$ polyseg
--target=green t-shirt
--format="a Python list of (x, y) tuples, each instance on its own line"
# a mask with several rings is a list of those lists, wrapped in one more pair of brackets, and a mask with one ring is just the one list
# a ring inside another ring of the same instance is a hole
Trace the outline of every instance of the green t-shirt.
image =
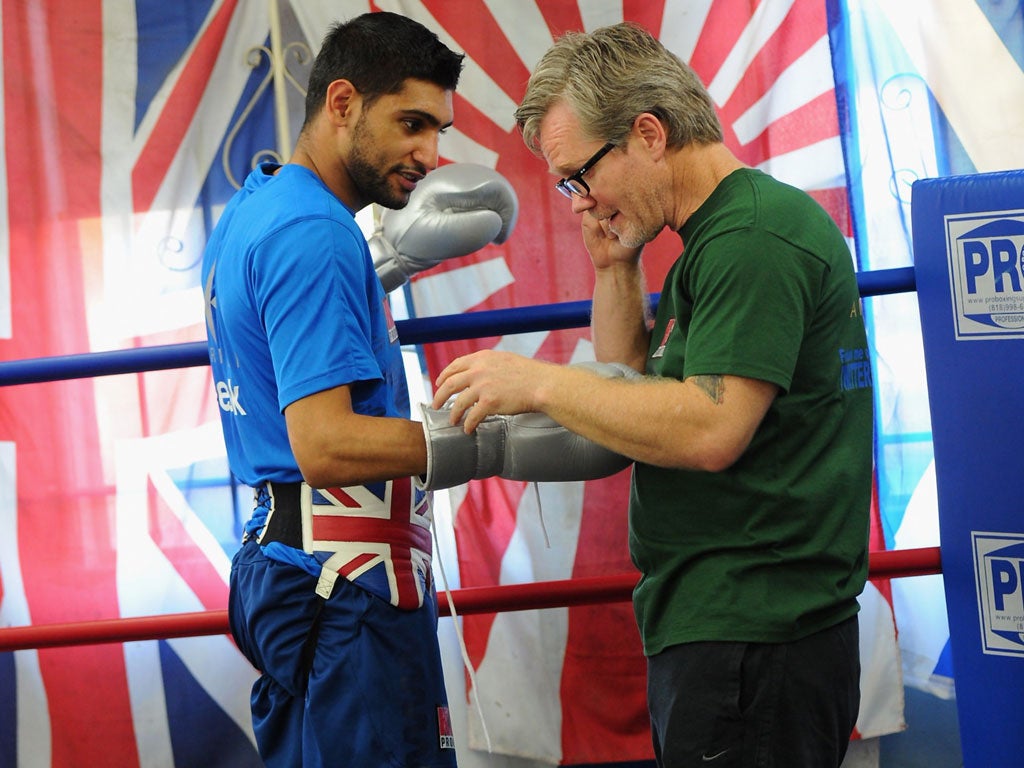
[(742, 457), (728, 469), (718, 473), (667, 469), (636, 463), (631, 490), (629, 538), (632, 559), (643, 575), (634, 593), (635, 612), (647, 655), (678, 643), (705, 640), (784, 642), (801, 638), (855, 615), (866, 577), (872, 469), (872, 379), (859, 294), (848, 245), (831, 218), (811, 197), (756, 170), (741, 169), (728, 176), (680, 230), (685, 250), (667, 274), (658, 307), (647, 365), (648, 374), (681, 379), (696, 375), (731, 375), (770, 381), (781, 389)]

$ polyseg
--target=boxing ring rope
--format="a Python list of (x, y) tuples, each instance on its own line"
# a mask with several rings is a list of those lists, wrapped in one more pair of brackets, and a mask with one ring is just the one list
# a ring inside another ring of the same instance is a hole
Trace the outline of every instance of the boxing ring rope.
[[(0, 366), (0, 386), (4, 386), (209, 365), (209, 354), (205, 341), (3, 362)], [(408, 345), (588, 326), (590, 319), (591, 301), (576, 301), (501, 310), (494, 310), (395, 321), (402, 344)], [(858, 285), (862, 297), (913, 291), (915, 287), (913, 266), (858, 273)], [(659, 294), (651, 294), (652, 307), (656, 305)]]
[[(202, 612), (0, 628), (0, 652), (17, 650), (225, 634), (229, 631), (226, 609)], [(205, 341), (161, 346), (0, 362), (0, 386), (5, 386), (209, 365), (208, 350)], [(591, 301), (580, 301), (396, 321), (402, 345), (581, 327), (590, 324)], [(628, 601), (638, 577), (635, 573), (523, 584), (452, 589), (452, 600), (462, 615)], [(939, 547), (869, 552), (869, 578), (898, 578), (942, 573)], [(914, 267), (859, 272), (858, 285), (862, 297), (915, 291)], [(440, 592), (438, 599), (439, 611), (443, 616), (449, 607), (448, 595)], [(657, 304), (658, 294), (651, 294), (652, 307)]]
[[(226, 634), (228, 630), (227, 610), (201, 612), (8, 628), (0, 629), (0, 652), (16, 650)], [(636, 573), (487, 587), (472, 587), (452, 590), (452, 598), (460, 615), (477, 614), (629, 601), (637, 579)], [(939, 547), (871, 552), (869, 562), (869, 578), (897, 578), (941, 573)], [(438, 593), (438, 614), (445, 615), (449, 608), (448, 595)]]

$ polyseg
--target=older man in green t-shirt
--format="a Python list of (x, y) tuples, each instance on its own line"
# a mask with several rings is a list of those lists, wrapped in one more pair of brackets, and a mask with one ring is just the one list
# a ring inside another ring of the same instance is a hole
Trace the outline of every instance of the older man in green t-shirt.
[[(727, 149), (709, 94), (692, 71), (639, 26), (621, 24), (558, 39), (535, 69), (516, 117), (527, 145), (543, 158), (582, 221), (583, 238), (595, 268), (592, 332), (598, 360), (625, 364), (646, 375), (637, 380), (603, 379), (584, 370), (487, 350), (455, 360), (439, 376), (435, 407), (453, 396), (452, 421), (471, 433), (487, 414), (541, 411), (575, 432), (635, 460), (629, 511), (629, 546), (641, 576), (633, 601), (648, 663), (648, 700), (658, 765), (823, 768), (841, 765), (859, 710), (858, 596), (866, 580), (872, 461), (871, 372), (856, 280), (845, 239), (825, 211), (809, 196), (743, 164)], [(664, 281), (655, 319), (649, 315), (640, 250), (667, 226), (680, 233), (683, 249)]]

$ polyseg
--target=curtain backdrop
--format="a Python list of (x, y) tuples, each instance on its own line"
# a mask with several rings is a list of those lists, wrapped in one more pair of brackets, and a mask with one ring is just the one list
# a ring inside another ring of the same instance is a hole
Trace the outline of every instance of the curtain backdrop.
[[(593, 277), (574, 216), (515, 131), (511, 116), (532, 66), (560, 32), (632, 19), (652, 31), (702, 75), (722, 115), (728, 143), (740, 158), (812, 193), (846, 232), (859, 270), (910, 265), (908, 182), (914, 178), (1024, 166), (1021, 3), (964, 0), (897, 3), (866, 0), (423, 0), (279, 0), (286, 65), (300, 84), (329, 23), (368, 10), (394, 10), (422, 20), (468, 57), (451, 129), (442, 141), (443, 162), (476, 162), (498, 169), (514, 184), (520, 199), (519, 223), (510, 240), (421, 275), (397, 300), (419, 316), (589, 299)], [(278, 119), (268, 56), (273, 4), (235, 0), (0, 0), (0, 361), (205, 340), (199, 270), (202, 247), (227, 198), (257, 159), (288, 155), (302, 119), (302, 92), (285, 86), (286, 113)], [(225, 608), (227, 575), (250, 499), (230, 483), (209, 372), (205, 366), (0, 389), (0, 626), (13, 626)], [(218, 636), (0, 653), (0, 766), (256, 766), (247, 694), (255, 673), (227, 637)], [(440, 619), (462, 768), (632, 761), (650, 756), (643, 688), (644, 667), (630, 605), (620, 604), (466, 617), (462, 622), (477, 685), (466, 684), (451, 619)], [(504, 481), (474, 482), (439, 500), (439, 554), (450, 586), (525, 582), (630, 571), (625, 542), (626, 474), (595, 483), (532, 486)], [(877, 386), (877, 487), (873, 548), (934, 545), (937, 533), (930, 439), (916, 303), (912, 294), (866, 300)], [(862, 600), (865, 700), (857, 730), (866, 738), (903, 728), (897, 622), (908, 683), (950, 696), (952, 671), (944, 661), (945, 623), (940, 577), (871, 583)], [(580, 329), (426, 345), (407, 354), (431, 378), (453, 355), (495, 346), (563, 363), (593, 357), (588, 330)], [(679, 249), (678, 237), (663, 234), (644, 254), (652, 292)], [(478, 704), (495, 754), (486, 754)]]
[[(1024, 167), (1024, 70), (1024, 3), (998, 0), (937, 0), (926, 2), (893, 2), (885, 0), (828, 0), (829, 22), (858, 257), (863, 270), (912, 266), (913, 260), (910, 224), (911, 185), (918, 179)], [(865, 308), (875, 360), (877, 457), (881, 519), (888, 548), (938, 546), (938, 522), (930, 421), (916, 293), (873, 298)], [(941, 575), (893, 581), (893, 591), (906, 684), (945, 698), (953, 697), (953, 672)]]

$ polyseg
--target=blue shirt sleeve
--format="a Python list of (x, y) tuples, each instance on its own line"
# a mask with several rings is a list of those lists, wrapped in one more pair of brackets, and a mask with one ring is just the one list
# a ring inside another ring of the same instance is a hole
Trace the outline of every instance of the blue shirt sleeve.
[(381, 379), (383, 374), (374, 354), (375, 330), (371, 309), (380, 298), (372, 274), (372, 262), (363, 236), (332, 219), (313, 217), (295, 222), (264, 240), (252, 262), (252, 282), (259, 316), (268, 340), (278, 388), (278, 404), (280, 409), (305, 396), (337, 386)]

